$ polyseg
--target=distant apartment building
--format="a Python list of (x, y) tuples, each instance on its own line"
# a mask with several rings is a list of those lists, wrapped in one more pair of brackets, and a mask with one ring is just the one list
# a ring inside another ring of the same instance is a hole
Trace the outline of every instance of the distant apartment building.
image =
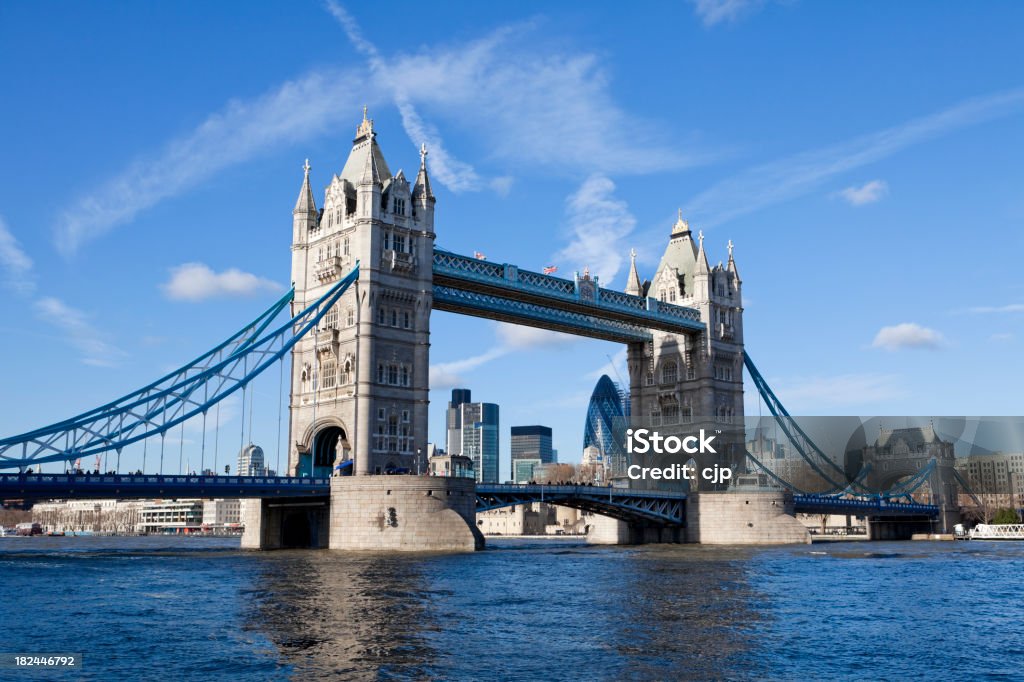
[(453, 389), (447, 412), (447, 435), (446, 452), (450, 455), (459, 455), (470, 458), (477, 482), (496, 483), (499, 477), (499, 408), (496, 404), (471, 402), (471, 393), (469, 389)]
[(150, 533), (160, 533), (164, 532), (181, 533), (201, 532), (203, 520), (203, 499), (183, 499), (181, 500), (155, 500), (149, 501), (142, 507), (139, 531)]
[[(967, 483), (971, 491), (984, 505), (1018, 508), (1024, 506), (1024, 453), (995, 453), (991, 454), (978, 454), (956, 459), (956, 470)], [(962, 504), (973, 504), (968, 495), (966, 499), (961, 499)]]
[(548, 464), (556, 462), (555, 452), (552, 446), (552, 428), (538, 425), (511, 427), (511, 466), (512, 480), (517, 483), (526, 482), (532, 480), (534, 467), (539, 464)]
[(141, 522), (141, 512), (145, 502), (138, 500), (92, 499), (39, 502), (32, 507), (32, 521), (40, 524), (46, 532), (82, 533), (136, 533)]
[(202, 511), (202, 526), (214, 530), (228, 529), (238, 527), (241, 522), (241, 499), (211, 499), (204, 501)]

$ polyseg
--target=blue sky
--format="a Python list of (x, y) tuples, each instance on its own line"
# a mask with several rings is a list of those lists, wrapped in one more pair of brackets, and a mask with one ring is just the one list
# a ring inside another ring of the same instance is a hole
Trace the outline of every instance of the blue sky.
[[(415, 168), (420, 141), (428, 143), (437, 204), (437, 244), (534, 269), (554, 263), (566, 276), (588, 264), (608, 286), (623, 287), (629, 248), (638, 249), (643, 276), (651, 277), (678, 208), (706, 235), (711, 260), (723, 259), (731, 238), (744, 285), (747, 348), (793, 414), (1018, 414), (1024, 285), (1019, 262), (1024, 230), (1024, 65), (1018, 41), (1024, 10), (1019, 4), (754, 2), (701, 0), (672, 6), (567, 3), (334, 5), (302, 4), (0, 3), (0, 242), (2, 402), (0, 433), (8, 435), (54, 421), (122, 394), (203, 351), (268, 306), (289, 280), (291, 214), (307, 156), (318, 192), (343, 164), (363, 105), (368, 105), (391, 170)], [(443, 440), (443, 408), (451, 384), (469, 387), (477, 399), (501, 404), (503, 472), (512, 424), (550, 424), (563, 460), (577, 460), (588, 393), (621, 347), (436, 313), (433, 318), (431, 439)], [(253, 438), (276, 456), (277, 377), (258, 383)], [(223, 412), (221, 455), (238, 452), (238, 405)], [(185, 429), (185, 451), (198, 450), (199, 425)]]

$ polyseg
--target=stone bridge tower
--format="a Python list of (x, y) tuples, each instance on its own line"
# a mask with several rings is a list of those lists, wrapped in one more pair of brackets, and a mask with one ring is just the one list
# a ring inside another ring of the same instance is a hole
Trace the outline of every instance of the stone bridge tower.
[(359, 279), (313, 331), (293, 348), (290, 407), (289, 474), (328, 476), (338, 464), (343, 474), (379, 474), (403, 468), (415, 472), (426, 452), (428, 415), (429, 320), (432, 304), (432, 263), (435, 201), (426, 170), (426, 148), (421, 149), (419, 172), (411, 185), (402, 170), (392, 175), (377, 142), (372, 122), (365, 113), (342, 171), (332, 176), (326, 188), (322, 208), (317, 208), (310, 182), (310, 165), (306, 163), (304, 180), (293, 214), (292, 267), (296, 311), (317, 299), (359, 262)]
[[(653, 298), (698, 310), (707, 331), (693, 335), (681, 335), (653, 330), (653, 341), (647, 344), (630, 344), (627, 359), (630, 378), (631, 414), (633, 421), (664, 427), (669, 433), (673, 426), (687, 430), (698, 426), (729, 425), (743, 429), (743, 334), (741, 281), (733, 255), (732, 241), (728, 242), (728, 261), (709, 268), (702, 232), (695, 244), (689, 225), (680, 214), (652, 281), (641, 281), (633, 254), (626, 293)], [(744, 462), (741, 440), (707, 461), (697, 461), (701, 466), (716, 464), (730, 466), (735, 474), (742, 472)]]

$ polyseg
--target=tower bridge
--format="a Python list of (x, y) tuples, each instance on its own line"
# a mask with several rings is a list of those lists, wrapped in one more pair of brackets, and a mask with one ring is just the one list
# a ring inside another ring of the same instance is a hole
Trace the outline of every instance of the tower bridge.
[[(392, 472), (426, 470), (431, 311), (441, 310), (625, 343), (633, 415), (657, 424), (686, 424), (704, 417), (742, 424), (744, 351), (742, 285), (730, 241), (727, 262), (710, 267), (702, 233), (695, 240), (687, 222), (678, 217), (653, 278), (642, 280), (633, 253), (625, 292), (606, 288), (586, 270), (568, 279), (452, 253), (435, 245), (435, 196), (431, 188), (424, 146), (414, 180), (390, 170), (365, 112), (341, 172), (332, 175), (317, 207), (308, 160), (292, 216), (291, 291), (259, 318), (198, 359), (142, 389), (68, 420), (0, 441), (0, 468), (20, 468), (21, 477), (0, 477), (0, 497), (29, 498), (43, 490), (58, 498), (111, 490), (126, 497), (159, 490), (256, 498), (247, 508), (245, 547), (280, 547), (285, 527), (308, 529), (309, 544), (341, 549), (425, 549), (470, 550), (483, 545), (473, 517), (477, 509), (533, 501), (547, 493), (564, 504), (597, 510), (665, 537), (713, 542), (805, 542), (807, 533), (793, 517), (796, 499), (782, 490), (743, 493), (743, 500), (724, 494), (628, 490), (500, 488), (467, 480), (385, 475)], [(210, 409), (238, 390), (244, 398), (251, 380), (290, 355), (287, 474), (277, 480), (213, 480), (209, 477), (162, 477), (167, 431), (193, 418), (206, 420)], [(152, 441), (159, 446), (160, 476), (146, 474), (110, 481), (57, 476), (44, 480), (26, 478), (27, 467), (106, 453), (119, 457), (125, 446)], [(721, 449), (714, 463), (733, 468), (747, 466), (742, 441)], [(280, 499), (320, 497), (314, 508), (297, 511)], [(278, 326), (274, 321), (290, 305), (290, 318)], [(295, 514), (311, 515), (295, 526)]]

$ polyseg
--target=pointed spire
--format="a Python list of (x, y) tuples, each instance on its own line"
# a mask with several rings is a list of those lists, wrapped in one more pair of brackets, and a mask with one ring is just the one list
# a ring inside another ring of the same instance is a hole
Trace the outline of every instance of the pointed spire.
[(702, 230), (698, 232), (699, 248), (697, 257), (695, 274), (708, 274), (710, 270), (704, 248), (704, 235)]
[(677, 214), (677, 220), (673, 227), (671, 235), (673, 237), (689, 235), (690, 233), (688, 222), (682, 218), (682, 211), (680, 207)]
[(307, 158), (303, 167), (304, 173), (304, 179), (293, 213), (296, 214), (315, 214), (317, 210), (315, 204), (314, 196), (311, 189), (309, 176), (311, 167)]
[(636, 253), (635, 249), (631, 249), (630, 253), (631, 259), (630, 271), (628, 277), (625, 293), (636, 296), (641, 296), (642, 287), (636, 265)]
[(365, 161), (361, 177), (360, 184), (381, 184), (381, 177), (376, 160), (376, 156), (373, 152), (372, 128), (370, 134), (370, 147), (369, 151), (366, 155)]
[(371, 142), (375, 134), (373, 130), (373, 119), (369, 119), (367, 116), (367, 107), (363, 106), (363, 118), (361, 124), (358, 126), (354, 142), (358, 142), (367, 137)]
[(734, 246), (733, 242), (729, 240), (727, 245), (728, 251), (728, 260), (727, 267), (728, 271), (734, 275), (738, 283), (740, 279), (738, 272), (738, 269), (735, 262), (733, 254)]
[(425, 144), (421, 144), (420, 153), (421, 163), (414, 187), (413, 196), (415, 198), (425, 197), (430, 199), (434, 198), (430, 184), (426, 166), (426, 159), (428, 152)]

